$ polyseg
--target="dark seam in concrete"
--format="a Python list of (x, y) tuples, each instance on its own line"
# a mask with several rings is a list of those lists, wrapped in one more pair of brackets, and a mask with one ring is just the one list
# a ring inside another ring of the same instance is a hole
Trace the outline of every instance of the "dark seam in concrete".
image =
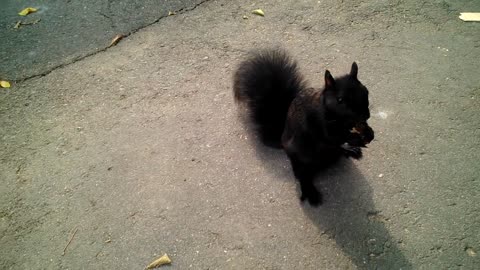
[[(43, 77), (58, 69), (60, 69), (72, 64), (101, 52), (107, 51), (111, 46), (106, 44), (105, 48), (98, 50), (76, 58), (68, 62), (57, 65), (48, 70), (43, 72), (39, 74), (32, 75), (24, 78), (13, 80), (14, 83), (19, 83), (27, 81), (27, 80), (39, 77)], [(161, 20), (170, 16), (166, 15), (161, 17), (160, 17), (152, 22), (131, 31), (127, 33), (123, 34), (123, 39), (141, 30), (159, 22)], [(172, 11), (178, 14), (182, 14), (193, 10), (210, 0), (203, 0), (192, 7), (186, 8), (182, 8), (178, 10)]]

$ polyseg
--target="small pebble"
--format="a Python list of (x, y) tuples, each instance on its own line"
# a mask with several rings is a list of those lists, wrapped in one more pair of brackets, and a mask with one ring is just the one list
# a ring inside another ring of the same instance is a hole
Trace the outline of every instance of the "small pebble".
[(381, 178), (385, 175), (383, 174), (379, 174), (378, 177)]

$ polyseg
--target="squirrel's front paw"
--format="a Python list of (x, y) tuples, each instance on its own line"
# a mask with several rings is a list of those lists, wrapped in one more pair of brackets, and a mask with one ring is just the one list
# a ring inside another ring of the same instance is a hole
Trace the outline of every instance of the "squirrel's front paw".
[(314, 192), (302, 193), (302, 197), (301, 195), (300, 199), (303, 203), (306, 200), (308, 200), (309, 204), (314, 207), (316, 207), (322, 204), (323, 202), (322, 196), (320, 192), (316, 191), (312, 191)]
[(351, 157), (355, 159), (361, 159), (363, 155), (362, 150), (360, 147), (352, 146), (348, 144), (343, 144), (342, 147), (344, 153), (347, 157)]

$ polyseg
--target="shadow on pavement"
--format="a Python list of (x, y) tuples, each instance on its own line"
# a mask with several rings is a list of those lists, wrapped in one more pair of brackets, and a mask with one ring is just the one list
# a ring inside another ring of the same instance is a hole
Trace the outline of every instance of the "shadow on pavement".
[[(302, 209), (318, 228), (322, 235), (316, 245), (323, 245), (321, 240), (324, 236), (335, 240), (337, 244), (359, 269), (387, 269), (392, 270), (397, 269), (408, 270), (413, 268), (398, 246), (401, 241), (392, 238), (385, 224), (390, 221), (376, 210), (372, 198), (372, 190), (367, 181), (351, 160), (343, 159), (318, 174), (316, 186), (321, 190), (324, 197), (324, 204), (317, 208), (313, 208), (307, 203), (303, 204)], [(282, 150), (267, 147), (260, 143), (254, 134), (252, 126), (243, 117), (243, 121), (251, 137), (250, 140), (255, 148), (257, 157), (278, 179), (290, 179), (295, 182), (288, 160)]]
[(372, 191), (370, 186), (351, 160), (342, 160), (328, 170), (319, 173), (318, 179), (322, 179), (318, 183), (325, 197), (325, 203), (318, 208), (313, 208), (306, 204), (303, 207), (304, 212), (319, 228), (327, 237), (335, 240), (337, 244), (350, 259), (354, 262), (358, 269), (400, 269), (407, 270), (413, 268), (398, 246), (400, 242), (391, 236), (385, 224), (389, 220), (376, 210), (372, 198)]

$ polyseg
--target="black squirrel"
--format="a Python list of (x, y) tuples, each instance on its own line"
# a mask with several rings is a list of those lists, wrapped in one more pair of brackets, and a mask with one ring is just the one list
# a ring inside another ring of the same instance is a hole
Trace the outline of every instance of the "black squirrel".
[(255, 52), (240, 64), (234, 75), (234, 81), (233, 90), (236, 101), (244, 103), (263, 143), (268, 146), (284, 149), (290, 160), (295, 177), (299, 180), (301, 188), (301, 201), (308, 200), (311, 205), (316, 206), (322, 203), (322, 196), (315, 187), (313, 181), (317, 172), (343, 156), (358, 159), (362, 157), (362, 148), (374, 139), (374, 132), (367, 122), (370, 116), (368, 90), (357, 78), (358, 70), (357, 63), (353, 63), (349, 74), (335, 79), (327, 69), (325, 73), (325, 85), (323, 89), (315, 89), (309, 87), (299, 72), (295, 61), (282, 49), (266, 49)]

